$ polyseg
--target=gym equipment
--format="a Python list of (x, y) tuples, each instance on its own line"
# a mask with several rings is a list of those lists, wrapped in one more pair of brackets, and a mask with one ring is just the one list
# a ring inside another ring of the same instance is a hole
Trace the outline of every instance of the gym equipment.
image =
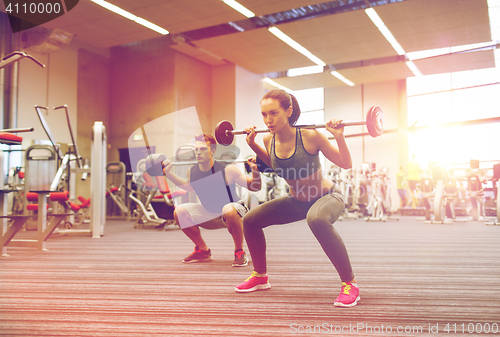
[(57, 153), (53, 146), (39, 144), (35, 144), (28, 147), (25, 154), (25, 195), (31, 191), (38, 190), (50, 190), (52, 183), (56, 177), (57, 167)]
[[(149, 175), (154, 176), (163, 176), (163, 162), (169, 159), (167, 156), (161, 153), (156, 154), (151, 154), (147, 156), (145, 166), (146, 164), (146, 171)], [(179, 162), (171, 162), (172, 166), (194, 165), (199, 162), (193, 161), (181, 161)], [(238, 159), (233, 159), (229, 160), (216, 160), (220, 162), (225, 162), (229, 164), (232, 163), (244, 163), (248, 160)]]
[(106, 165), (107, 179), (106, 197), (109, 197), (107, 207), (107, 218), (114, 219), (122, 219), (128, 217), (129, 210), (127, 206), (124, 190), (122, 187), (126, 185), (126, 168), (124, 162), (111, 162)]
[[(153, 199), (162, 198), (165, 203), (164, 204), (170, 207), (174, 206), (173, 200), (186, 194), (186, 191), (181, 190), (170, 193), (165, 177), (155, 176), (156, 184), (150, 175), (145, 170), (142, 174), (143, 181), (142, 190), (149, 190), (145, 204), (141, 201), (138, 195), (139, 190), (136, 192), (128, 188), (129, 192), (129, 198), (137, 204), (138, 208), (133, 211), (135, 218), (137, 219), (134, 228), (144, 228), (148, 223), (152, 223), (157, 228), (168, 225), (178, 225), (174, 220), (163, 219), (158, 216), (153, 206)], [(155, 196), (159, 190), (162, 196)]]
[(4, 129), (0, 130), (0, 133), (13, 133), (26, 132), (30, 132), (34, 131), (34, 128), (16, 128), (14, 129)]
[(423, 203), (425, 207), (425, 220), (430, 221), (433, 207), (432, 208), (431, 204), (433, 201), (434, 193), (435, 191), (432, 179), (431, 180), (429, 177), (425, 177), (420, 180), (420, 183), (418, 187), (417, 185), (417, 190), (419, 191), (422, 196)]
[(496, 220), (491, 223), (487, 223), (489, 224), (500, 225), (500, 164), (495, 164), (493, 167), (493, 176), (492, 180), (494, 187), (496, 184), (496, 189), (494, 193), (494, 194), (496, 198)]
[(467, 177), (468, 192), (470, 196), (471, 207), (471, 212), (472, 220), (476, 221), (480, 219), (480, 218), (485, 219), (485, 208), (484, 204), (485, 200), (484, 195), (484, 188), (482, 182), (477, 174), (472, 174)]
[[(48, 108), (35, 105), (35, 109), (39, 118), (40, 122), (57, 154), (58, 160), (62, 161), (55, 178), (50, 188), (50, 191), (56, 191), (59, 187), (61, 180), (66, 169), (70, 170), (69, 169), (69, 164), (71, 160), (75, 160), (80, 170), (82, 167), (81, 159), (75, 139), (73, 135), (69, 113), (66, 105), (54, 108), (54, 110), (65, 109), (66, 118), (69, 131), (72, 142), (72, 146), (74, 150), (74, 154), (70, 152), (63, 156), (61, 150), (57, 145), (51, 132), (40, 109), (48, 110)], [(67, 176), (69, 178), (69, 171)]]
[(98, 238), (104, 235), (104, 228), (106, 221), (105, 217), (106, 213), (105, 192), (106, 194), (106, 178), (107, 148), (107, 143), (106, 130), (103, 122), (95, 121), (93, 128), (92, 148), (91, 159), (91, 198), (92, 202), (91, 207), (91, 232), (93, 238)]
[[(1, 252), (2, 256), (8, 256), (7, 251), (7, 245), (11, 244), (13, 247), (19, 240), (12, 240), (14, 237), (24, 225), (31, 216), (23, 215), (8, 215), (7, 207), (8, 203), (8, 198), (6, 198), (6, 194), (12, 192), (18, 192), (18, 188), (5, 188), (3, 174), (0, 180), (0, 218), (1, 228), (0, 245), (2, 249)], [(0, 130), (0, 144), (11, 145), (20, 145), (22, 141), (22, 137), (8, 133), (14, 129), (8, 129), (6, 130)], [(4, 161), (4, 152), (0, 151), (0, 167), (3, 173)], [(7, 220), (13, 220), (12, 224), (8, 226)]]
[(5, 67), (11, 63), (21, 60), (21, 59), (26, 58), (30, 59), (42, 67), (45, 67), (45, 65), (30, 55), (25, 53), (25, 52), (16, 51), (7, 55), (0, 60), (0, 69), (1, 69)]
[[(98, 121), (94, 123), (91, 150), (91, 159), (92, 167), (89, 169), (81, 168), (81, 159), (78, 154), (77, 146), (72, 132), (69, 113), (66, 105), (55, 108), (55, 110), (64, 108), (69, 131), (73, 142), (73, 147), (75, 154), (69, 153), (63, 156), (60, 148), (55, 141), (42, 113), (40, 110), (48, 110), (48, 108), (35, 105), (35, 109), (39, 118), (41, 124), (51, 143), (57, 158), (61, 163), (53, 181), (48, 191), (53, 192), (58, 190), (65, 170), (70, 168), (69, 162), (74, 159), (78, 164), (80, 168), (73, 170), (74, 171), (86, 173), (90, 172), (91, 176), (91, 198), (92, 202), (91, 211), (91, 224), (89, 230), (72, 230), (64, 233), (90, 233), (93, 238), (98, 238), (104, 235), (104, 230), (106, 211), (105, 195), (106, 191), (106, 178), (107, 146), (105, 128), (102, 122)], [(70, 190), (70, 197), (73, 192), (68, 183), (68, 190)], [(65, 176), (69, 179), (70, 173)]]
[(332, 165), (331, 172), (330, 170), (331, 179), (340, 190), (344, 196), (345, 206), (343, 214), (339, 218), (339, 220), (350, 219), (358, 219), (360, 216), (360, 206), (358, 205), (359, 191), (359, 181), (358, 177), (357, 170), (351, 169), (348, 170), (342, 169), (336, 166)]
[(79, 168), (83, 167), (82, 166), (81, 158), (79, 154), (78, 148), (72, 131), (70, 117), (67, 105), (62, 105), (64, 106), (55, 107), (54, 110), (63, 109), (65, 109), (65, 113), (69, 130), (70, 135), (75, 156), (78, 167)]
[(433, 208), (434, 220), (429, 221), (432, 223), (452, 223), (455, 221), (459, 221), (463, 222), (465, 221), (456, 219), (455, 208), (458, 199), (459, 189), (459, 183), (456, 178), (450, 178), (446, 169), (444, 166), (434, 166), (432, 169), (432, 178), (435, 185)]
[[(367, 113), (366, 120), (350, 121), (346, 121), (342, 122), (341, 126), (345, 126), (366, 125), (369, 133), (374, 138), (382, 135), (384, 130), (383, 111), (378, 107), (373, 106)], [(247, 134), (246, 130), (235, 130), (229, 121), (224, 120), (218, 123), (215, 129), (215, 136), (219, 144), (224, 145), (230, 145), (233, 141), (235, 135)], [(308, 129), (325, 128), (327, 124), (317, 124), (315, 125), (305, 125), (295, 126), (295, 127)], [(269, 132), (269, 129), (255, 129), (255, 133), (265, 133)]]
[(384, 222), (389, 219), (400, 220), (396, 217), (391, 217), (391, 208), (392, 204), (391, 193), (391, 182), (388, 176), (388, 170), (389, 169), (385, 168), (380, 169), (378, 174), (373, 177), (371, 186), (372, 200), (371, 198), (372, 203), (370, 208), (372, 209), (372, 216), (364, 218), (367, 221), (382, 221)]

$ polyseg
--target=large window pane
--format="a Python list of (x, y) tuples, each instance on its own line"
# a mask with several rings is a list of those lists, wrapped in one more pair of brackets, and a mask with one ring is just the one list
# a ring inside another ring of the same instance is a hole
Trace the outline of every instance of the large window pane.
[(477, 124), (472, 126), (442, 127), (441, 124), (468, 121), (475, 121), (487, 118), (500, 117), (498, 100), (500, 96), (500, 71), (496, 69), (478, 70), (408, 79), (408, 126), (418, 121), (417, 126), (432, 126), (427, 128), (417, 129), (416, 133), (409, 135), (409, 155), (415, 154), (418, 162), (425, 168), (429, 162), (438, 162), (442, 164), (451, 165), (458, 163), (467, 163), (472, 159), (483, 161), (491, 161), (500, 160), (500, 132), (500, 123), (489, 123)]
[(409, 154), (416, 154), (416, 159), (422, 167), (427, 167), (428, 163), (433, 161), (443, 164), (467, 163), (472, 159), (483, 161), (500, 160), (500, 147), (496, 146), (500, 143), (500, 127), (499, 123), (486, 124), (463, 127), (447, 128), (436, 127), (432, 128), (419, 130), (414, 134), (409, 133)]
[(451, 82), (452, 80), (452, 89), (463, 88), (487, 84), (496, 83), (500, 82), (500, 69), (494, 68), (490, 68), (484, 69), (477, 70), (452, 73)]
[(500, 117), (500, 108), (499, 104), (500, 98), (500, 84), (496, 84), (494, 85), (490, 85), (453, 91), (453, 121), (463, 121), (475, 119), (481, 119), (495, 117)]
[(407, 95), (410, 96), (441, 91), (450, 90), (451, 88), (451, 76), (449, 72), (445, 74), (441, 74), (418, 77), (411, 77), (407, 79)]
[(452, 119), (451, 92), (450, 91), (438, 93), (418, 96), (408, 97), (408, 125), (410, 126), (416, 122), (418, 126), (441, 124), (450, 122)]
[(324, 88), (315, 88), (313, 89), (309, 89), (297, 91), (293, 93), (299, 103), (302, 112), (312, 111), (317, 110), (324, 110)]

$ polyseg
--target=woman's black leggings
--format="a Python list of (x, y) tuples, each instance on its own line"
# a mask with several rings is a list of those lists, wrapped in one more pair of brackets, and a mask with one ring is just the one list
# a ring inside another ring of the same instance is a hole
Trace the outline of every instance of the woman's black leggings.
[(319, 243), (339, 274), (342, 281), (347, 282), (352, 281), (354, 277), (346, 248), (341, 238), (332, 225), (343, 212), (345, 205), (343, 198), (337, 191), (333, 190), (327, 194), (309, 202), (302, 202), (289, 195), (266, 202), (250, 210), (243, 218), (244, 234), (252, 259), (255, 271), (259, 273), (266, 273), (266, 243), (263, 228), (273, 225), (281, 225), (305, 219)]

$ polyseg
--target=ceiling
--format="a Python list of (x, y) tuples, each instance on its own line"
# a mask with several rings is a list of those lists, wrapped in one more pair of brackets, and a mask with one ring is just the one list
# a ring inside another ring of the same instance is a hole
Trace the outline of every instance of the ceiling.
[[(271, 74), (275, 81), (293, 90), (320, 87), (345, 86), (345, 84), (331, 75), (329, 71), (319, 74), (291, 77), (279, 76), (288, 69), (316, 65), (311, 61), (290, 47), (266, 30), (271, 21), (275, 20), (277, 27), (326, 63), (328, 69), (334, 69), (356, 84), (379, 82), (406, 78), (414, 75), (405, 64), (405, 59), (397, 54), (364, 12), (363, 8), (373, 7), (406, 52), (416, 51), (491, 41), (487, 0), (338, 0), (334, 1), (316, 0), (238, 0), (241, 4), (255, 13), (256, 18), (248, 19), (219, 0), (107, 0), (112, 3), (169, 31), (170, 35), (162, 38), (168, 40), (172, 48), (212, 65), (232, 63), (257, 74)], [(87, 0), (80, 0), (75, 8), (64, 15), (44, 24), (47, 29), (58, 28), (74, 34), (74, 38), (97, 47), (104, 48), (160, 37), (159, 34), (111, 12)], [(424, 75), (445, 72), (495, 67), (493, 50), (473, 52), (454, 54), (415, 61), (416, 65)], [(319, 9), (325, 10), (303, 16), (296, 14)]]

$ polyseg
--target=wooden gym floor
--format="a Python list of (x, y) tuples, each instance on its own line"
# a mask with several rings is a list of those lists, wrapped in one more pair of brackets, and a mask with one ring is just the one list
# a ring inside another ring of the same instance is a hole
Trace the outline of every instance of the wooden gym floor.
[[(204, 231), (204, 236), (211, 249), (214, 262), (184, 265), (181, 261), (194, 247), (180, 230), (133, 229), (133, 223), (115, 220), (107, 222), (104, 237), (97, 239), (79, 236), (52, 236), (47, 243), (48, 251), (38, 251), (31, 248), (8, 248), (10, 256), (0, 258), (0, 336), (274, 336), (319, 335), (398, 336), (455, 335), (489, 329), (489, 334), (500, 335), (500, 226), (488, 226), (483, 222), (462, 222), (451, 224), (427, 224), (412, 217), (402, 217), (400, 221), (366, 222), (362, 219), (338, 221), (335, 225), (346, 243), (361, 291), (361, 300), (356, 307), (345, 309), (333, 307), (333, 302), (340, 289), (338, 276), (304, 222), (266, 228), (271, 289), (247, 294), (234, 293), (234, 287), (250, 275), (253, 267), (231, 268), (233, 255), (231, 238), (226, 230)], [(28, 236), (34, 233), (24, 232), (21, 236)]]

